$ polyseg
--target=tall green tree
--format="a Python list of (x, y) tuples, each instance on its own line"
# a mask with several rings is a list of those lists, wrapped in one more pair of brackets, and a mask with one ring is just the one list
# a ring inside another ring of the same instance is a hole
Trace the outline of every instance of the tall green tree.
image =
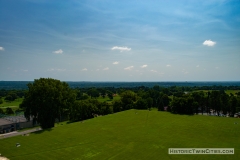
[(96, 88), (92, 88), (88, 90), (87, 93), (90, 97), (91, 95), (91, 98), (95, 98), (99, 97), (99, 92)]
[(124, 110), (132, 109), (134, 106), (134, 102), (136, 102), (137, 98), (136, 94), (132, 91), (128, 90), (126, 91), (125, 91), (122, 93), (121, 93), (120, 97), (121, 95), (121, 101), (123, 105), (122, 108)]
[(75, 100), (74, 105), (72, 105), (70, 109), (70, 113), (69, 117), (71, 121), (77, 121), (93, 118), (94, 116), (93, 114), (97, 112), (97, 107), (92, 103), (91, 102), (91, 101), (86, 100), (82, 100), (80, 101), (76, 101)]
[(70, 89), (67, 83), (66, 82), (62, 82), (58, 80), (49, 78), (41, 78), (39, 79), (35, 79), (33, 83), (29, 83), (28, 86), (28, 90), (25, 95), (23, 102), (20, 105), (20, 109), (21, 107), (24, 111), (25, 116), (28, 120), (31, 117), (38, 122), (39, 122), (42, 128), (49, 128), (54, 127), (55, 119), (59, 119), (61, 121), (63, 114), (67, 112), (69, 108), (74, 102), (76, 98), (76, 95), (74, 91)]

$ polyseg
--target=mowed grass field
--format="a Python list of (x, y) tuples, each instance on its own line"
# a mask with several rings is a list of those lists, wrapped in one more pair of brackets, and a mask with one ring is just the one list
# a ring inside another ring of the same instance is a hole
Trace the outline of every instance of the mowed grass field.
[[(11, 160), (42, 159), (46, 160), (61, 159), (75, 160), (80, 159), (117, 159), (121, 160), (134, 159), (236, 159), (240, 159), (240, 119), (234, 118), (199, 116), (176, 115), (166, 112), (159, 112), (155, 110), (151, 111), (141, 110), (129, 110), (126, 111), (87, 120), (83, 122), (77, 122), (68, 124), (58, 125), (52, 129), (30, 134), (29, 136), (19, 136), (10, 138), (0, 139), (0, 153)], [(168, 148), (193, 148), (235, 148), (235, 155), (168, 155)], [(15, 146), (16, 143), (20, 143), (20, 147)], [(238, 122), (238, 124), (233, 123)]]

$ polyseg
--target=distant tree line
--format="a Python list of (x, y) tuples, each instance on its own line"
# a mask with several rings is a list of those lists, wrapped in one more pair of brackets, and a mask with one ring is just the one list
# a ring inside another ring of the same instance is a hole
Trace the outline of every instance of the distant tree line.
[[(240, 91), (234, 95), (232, 94), (229, 95), (225, 93), (224, 89), (240, 90), (240, 87), (236, 86), (215, 86), (197, 87), (179, 86), (163, 87), (156, 85), (152, 88), (144, 86), (132, 87), (125, 88), (105, 87), (97, 88), (93, 87), (89, 88), (70, 88), (68, 84), (55, 79), (47, 78), (40, 78), (31, 83), (28, 84), (28, 90), (0, 90), (0, 96), (5, 98), (5, 100), (10, 101), (19, 97), (24, 97), (23, 101), (20, 105), (20, 109), (23, 110), (26, 118), (39, 122), (42, 128), (52, 128), (56, 119), (60, 121), (65, 120), (76, 121), (80, 121), (99, 116), (131, 109), (146, 109), (151, 110), (151, 108), (156, 108), (160, 111), (167, 111), (178, 114), (189, 114), (208, 113), (213, 112), (219, 115), (222, 113), (231, 115), (232, 117), (235, 113), (240, 111)], [(99, 97), (108, 99), (108, 101), (100, 102)], [(121, 96), (117, 99), (113, 99), (116, 95)], [(209, 90), (208, 92), (198, 91), (199, 90)]]

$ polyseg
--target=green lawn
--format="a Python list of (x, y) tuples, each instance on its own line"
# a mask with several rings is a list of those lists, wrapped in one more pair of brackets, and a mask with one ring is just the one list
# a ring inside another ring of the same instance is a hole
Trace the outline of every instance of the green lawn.
[(226, 90), (225, 92), (230, 95), (231, 92), (233, 95), (236, 95), (237, 92), (240, 92), (240, 90)]
[[(60, 125), (50, 130), (41, 131), (37, 133), (33, 133), (28, 136), (19, 136), (0, 140), (0, 153), (12, 160), (41, 159), (47, 160), (58, 159), (98, 159), (117, 159), (121, 160), (134, 159), (185, 159), (236, 159), (240, 159), (240, 119), (234, 118), (199, 116), (176, 115), (165, 112), (134, 110), (130, 110), (105, 116), (95, 118), (84, 121), (83, 123), (79, 122)], [(168, 148), (193, 148), (235, 148), (235, 155), (168, 155)], [(21, 143), (20, 147), (15, 146), (16, 143)], [(238, 125), (233, 123), (238, 121)]]
[(0, 108), (4, 110), (4, 112), (6, 108), (9, 107), (13, 109), (14, 111), (18, 109), (20, 104), (22, 103), (23, 99), (24, 98), (19, 98), (14, 101), (10, 102), (11, 101), (5, 101), (3, 97), (2, 100), (3, 98), (3, 102), (4, 103), (0, 104)]
[(106, 96), (105, 98), (101, 97), (101, 96), (96, 99), (100, 102), (106, 102), (110, 103), (114, 100), (118, 100), (121, 98), (119, 97), (121, 96), (117, 95), (113, 97), (113, 100), (111, 100)]
[(0, 104), (0, 107), (6, 107), (11, 106), (15, 106), (19, 107), (19, 104), (22, 102), (23, 98), (19, 98), (11, 102), (12, 101), (5, 101), (3, 97), (2, 100), (3, 98), (3, 102), (4, 103)]
[[(225, 94), (226, 92), (229, 96), (231, 92), (234, 96), (236, 94), (234, 93), (240, 92), (240, 90), (225, 90)], [(198, 92), (203, 91), (206, 95), (208, 91), (212, 92), (210, 91), (212, 90), (197, 90), (192, 92)]]

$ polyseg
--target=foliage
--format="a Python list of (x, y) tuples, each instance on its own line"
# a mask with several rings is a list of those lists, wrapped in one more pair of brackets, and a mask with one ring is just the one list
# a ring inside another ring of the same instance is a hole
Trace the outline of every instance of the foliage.
[(127, 90), (128, 91), (123, 91), (125, 92), (121, 93), (120, 97), (121, 95), (122, 109), (122, 110), (126, 110), (134, 108), (134, 103), (137, 99), (137, 97), (135, 93), (133, 91)]
[(87, 119), (95, 117), (93, 115), (94, 111), (95, 113), (97, 109), (97, 107), (85, 100), (80, 100), (82, 101), (78, 101), (74, 102), (74, 104), (70, 109), (70, 113), (69, 117), (71, 121), (78, 121)]
[(140, 100), (139, 98), (135, 105), (135, 109), (148, 109), (148, 102), (144, 99), (140, 98)]
[(3, 108), (2, 110), (0, 107), (0, 114), (4, 114)]
[(114, 112), (119, 112), (123, 110), (122, 105), (123, 107), (123, 104), (121, 100), (115, 100), (113, 103), (113, 112), (116, 113)]
[(41, 78), (39, 79), (35, 79), (33, 83), (29, 83), (28, 86), (29, 89), (26, 94), (23, 101), (20, 105), (20, 106), (24, 111), (25, 117), (29, 120), (31, 116), (32, 117), (37, 120), (40, 124), (42, 128), (49, 128), (54, 127), (54, 123), (56, 118), (58, 118), (61, 122), (61, 116), (68, 111), (69, 107), (72, 105), (76, 98), (76, 96), (74, 92), (69, 87), (67, 83), (57, 80), (49, 78)]
[(91, 88), (91, 89), (87, 91), (87, 93), (90, 97), (91, 95), (91, 98), (95, 98), (99, 97), (99, 91), (95, 88)]
[(7, 107), (5, 113), (9, 115), (14, 114), (14, 112), (12, 108)]
[(13, 101), (18, 98), (17, 94), (15, 92), (11, 92), (7, 94), (5, 98), (6, 101)]

